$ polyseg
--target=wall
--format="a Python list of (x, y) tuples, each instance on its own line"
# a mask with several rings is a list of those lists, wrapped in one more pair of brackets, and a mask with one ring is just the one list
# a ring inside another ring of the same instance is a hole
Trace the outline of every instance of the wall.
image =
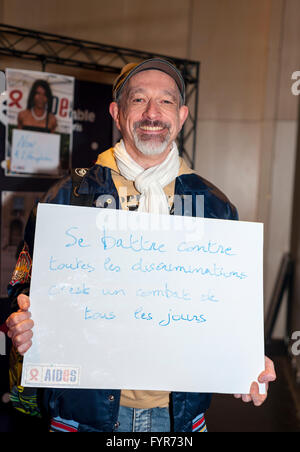
[[(238, 208), (241, 220), (265, 222), (265, 296), (267, 309), (281, 256), (288, 249), (290, 229), (297, 126), (297, 99), (290, 91), (292, 71), (300, 70), (298, 42), (300, 37), (300, 2), (296, 0), (171, 0), (154, 0), (147, 2), (136, 0), (63, 0), (39, 0), (0, 0), (0, 20), (5, 23), (114, 45), (193, 59), (201, 62), (201, 73), (196, 168), (204, 176), (224, 190)], [(283, 317), (276, 331), (277, 337), (282, 335)]]
[[(282, 1), (281, 27), (280, 38), (278, 42), (278, 60), (274, 57), (274, 64), (270, 65), (270, 69), (277, 77), (274, 85), (273, 92), (269, 92), (266, 98), (266, 131), (270, 126), (272, 131), (269, 135), (271, 142), (270, 150), (271, 150), (268, 167), (268, 173), (270, 177), (268, 209), (264, 213), (263, 204), (258, 204), (260, 208), (259, 214), (263, 218), (267, 218), (266, 252), (266, 295), (270, 297), (272, 289), (282, 254), (289, 250), (291, 237), (291, 224), (292, 220), (294, 176), (296, 156), (298, 125), (298, 110), (299, 98), (291, 93), (292, 80), (291, 79), (292, 73), (300, 69), (300, 56), (299, 52), (300, 32), (299, 22), (300, 18), (300, 1), (294, 0)], [(275, 333), (279, 336), (283, 328), (284, 316)], [(264, 148), (260, 151), (263, 156)]]

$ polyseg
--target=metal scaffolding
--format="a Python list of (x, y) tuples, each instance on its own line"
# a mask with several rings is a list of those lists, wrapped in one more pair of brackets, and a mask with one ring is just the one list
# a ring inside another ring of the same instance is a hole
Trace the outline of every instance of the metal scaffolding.
[(52, 64), (116, 74), (120, 73), (120, 68), (129, 62), (138, 61), (154, 57), (161, 57), (171, 60), (181, 72), (186, 84), (186, 103), (189, 108), (189, 116), (179, 136), (178, 141), (180, 152), (190, 166), (194, 168), (195, 162), (197, 127), (198, 96), (199, 84), (200, 62), (191, 61), (159, 54), (112, 46), (58, 35), (0, 24), (0, 55), (34, 61), (39, 61), (44, 71), (47, 65)]

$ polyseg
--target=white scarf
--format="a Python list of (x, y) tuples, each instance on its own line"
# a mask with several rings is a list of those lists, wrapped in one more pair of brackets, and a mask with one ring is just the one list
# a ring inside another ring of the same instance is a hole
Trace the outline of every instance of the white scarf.
[(161, 164), (147, 169), (146, 170), (133, 160), (126, 150), (123, 140), (122, 140), (114, 146), (114, 154), (120, 173), (128, 180), (134, 181), (135, 187), (141, 194), (138, 211), (160, 214), (169, 214), (169, 209), (168, 200), (163, 188), (173, 181), (178, 175), (180, 166), (179, 153), (176, 143), (174, 141), (172, 148), (167, 157)]

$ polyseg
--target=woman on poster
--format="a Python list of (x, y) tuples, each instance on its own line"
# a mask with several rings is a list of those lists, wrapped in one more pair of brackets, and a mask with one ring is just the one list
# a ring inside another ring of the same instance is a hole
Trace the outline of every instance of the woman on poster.
[(18, 116), (18, 129), (25, 129), (29, 130), (49, 133), (53, 133), (57, 126), (57, 122), (55, 116), (51, 113), (53, 100), (53, 97), (51, 89), (47, 81), (38, 79), (33, 84), (28, 97), (27, 106), (26, 110), (21, 111)]

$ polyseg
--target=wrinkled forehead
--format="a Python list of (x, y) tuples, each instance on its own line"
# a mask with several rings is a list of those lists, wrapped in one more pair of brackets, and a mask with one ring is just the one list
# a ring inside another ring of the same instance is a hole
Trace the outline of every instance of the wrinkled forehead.
[(180, 97), (179, 89), (176, 83), (173, 78), (164, 72), (159, 70), (151, 70), (153, 69), (140, 72), (132, 76), (128, 82), (126, 87), (127, 95), (129, 95), (133, 92), (142, 91), (140, 92), (152, 91), (169, 93), (176, 97)]

